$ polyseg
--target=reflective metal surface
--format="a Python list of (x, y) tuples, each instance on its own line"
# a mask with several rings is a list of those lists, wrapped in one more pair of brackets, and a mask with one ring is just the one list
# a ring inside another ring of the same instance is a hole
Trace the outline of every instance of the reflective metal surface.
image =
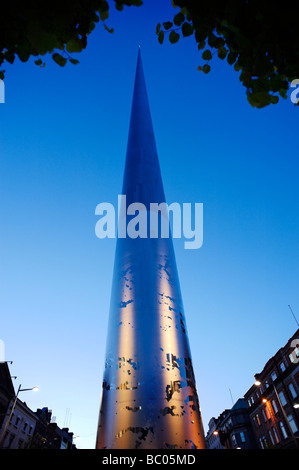
[[(104, 377), (96, 447), (112, 449), (172, 449), (205, 448), (204, 435), (190, 352), (185, 318), (173, 246), (171, 238), (118, 238), (116, 249)], [(122, 194), (126, 195), (127, 206), (133, 202), (143, 203), (148, 209), (151, 202), (164, 202), (165, 198), (147, 96), (140, 53), (139, 51), (137, 65)]]

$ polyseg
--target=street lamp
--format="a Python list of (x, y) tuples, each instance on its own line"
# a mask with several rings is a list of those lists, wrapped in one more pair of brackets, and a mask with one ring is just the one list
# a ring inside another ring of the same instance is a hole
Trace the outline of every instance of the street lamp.
[(22, 389), (20, 384), (16, 395), (8, 418), (3, 429), (3, 431), (0, 440), (0, 447), (1, 449), (5, 436), (6, 432), (12, 416), (14, 410), (16, 405), (18, 396), (20, 392), (27, 391), (33, 391), (35, 392), (39, 390), (39, 387), (35, 386), (31, 388), (26, 388)]

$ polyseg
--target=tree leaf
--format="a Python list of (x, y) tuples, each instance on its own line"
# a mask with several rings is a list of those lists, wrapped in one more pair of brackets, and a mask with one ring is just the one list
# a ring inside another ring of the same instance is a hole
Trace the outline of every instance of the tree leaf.
[(198, 50), (200, 50), (204, 48), (206, 44), (206, 42), (204, 41), (200, 42), (199, 41), (197, 48), (198, 46)]
[(81, 52), (83, 47), (82, 42), (78, 37), (74, 37), (67, 42), (66, 46), (66, 50), (70, 53), (77, 52)]
[(175, 15), (173, 21), (176, 26), (181, 26), (181, 25), (185, 20), (185, 16), (180, 11), (179, 13)]
[(222, 60), (224, 60), (228, 52), (228, 50), (226, 48), (222, 47), (218, 50), (217, 56), (218, 54), (218, 57)]
[(164, 31), (160, 31), (158, 35), (158, 40), (160, 44), (162, 44), (164, 40)]
[(164, 21), (163, 26), (165, 29), (165, 30), (169, 30), (173, 25), (173, 23), (171, 22), (165, 22)]
[(204, 60), (208, 60), (212, 59), (212, 55), (210, 50), (205, 50), (202, 54), (203, 61)]
[(35, 62), (36, 65), (42, 65), (42, 59), (37, 59)]
[(67, 60), (67, 59), (63, 57), (58, 53), (54, 53), (52, 56), (53, 60), (59, 65), (63, 67), (66, 64)]
[(78, 64), (79, 62), (79, 60), (71, 58), (68, 60), (73, 64)]
[(205, 74), (209, 73), (211, 69), (210, 65), (206, 64), (205, 64), (202, 69)]
[(176, 43), (180, 39), (180, 35), (174, 31), (171, 31), (169, 35), (169, 40), (172, 44)]
[(184, 22), (182, 26), (182, 33), (184, 37), (186, 37), (192, 35), (194, 30), (193, 31), (193, 26), (189, 23), (188, 22)]

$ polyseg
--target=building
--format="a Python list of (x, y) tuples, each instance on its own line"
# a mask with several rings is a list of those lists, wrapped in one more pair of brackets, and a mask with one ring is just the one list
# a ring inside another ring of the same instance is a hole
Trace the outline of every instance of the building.
[(0, 434), (6, 415), (6, 413), (11, 401), (14, 397), (15, 393), (9, 369), (7, 362), (0, 362)]
[[(2, 437), (2, 432), (4, 431), (3, 439), (1, 443), (1, 449), (23, 449), (30, 448), (31, 442), (34, 434), (37, 418), (33, 411), (27, 406), (26, 402), (23, 402), (19, 399), (17, 399), (10, 418), (10, 413), (13, 406), (14, 398), (10, 403), (0, 432)], [(7, 420), (9, 421), (5, 427)]]
[(208, 430), (206, 436), (206, 441), (207, 449), (213, 450), (216, 449), (224, 449), (225, 447), (221, 444), (219, 433), (217, 429), (217, 424), (218, 420), (214, 417), (212, 417), (209, 422), (208, 425)]
[(41, 409), (37, 409), (35, 413), (38, 419), (35, 431), (32, 442), (32, 448), (45, 449), (75, 449), (76, 447), (73, 443), (73, 433), (69, 432), (69, 428), (59, 428), (56, 422), (52, 422), (52, 411), (45, 407)]
[(245, 399), (240, 397), (231, 409), (224, 410), (217, 419), (213, 418), (209, 423), (209, 431), (210, 431), (206, 437), (209, 443), (208, 445), (210, 449), (252, 449), (256, 448), (256, 441), (249, 417)]
[(299, 448), (299, 347), (299, 328), (283, 347), (278, 350), (274, 356), (269, 359), (260, 373), (255, 374), (256, 383), (244, 394), (247, 405), (251, 422), (255, 433), (259, 448)]
[(26, 402), (21, 401), (18, 396), (19, 391), (23, 391), (20, 387), (16, 395), (7, 362), (0, 362), (0, 449), (75, 449), (76, 447), (73, 443), (73, 433), (69, 432), (69, 428), (64, 428), (60, 429), (56, 423), (51, 422), (52, 411), (45, 407), (34, 412), (27, 406)]
[[(158, 228), (165, 222), (169, 228), (168, 216), (162, 217), (161, 209), (152, 210), (151, 204), (166, 204), (143, 70), (139, 49), (136, 71), (122, 193), (125, 197), (120, 212), (110, 308), (105, 367), (96, 448), (123, 449), (174, 449), (205, 448), (204, 434), (187, 333), (186, 322), (171, 234), (163, 238), (159, 230), (153, 233), (149, 215), (160, 218)], [(138, 223), (132, 211), (137, 204), (140, 217)], [(141, 233), (140, 223), (145, 231)]]

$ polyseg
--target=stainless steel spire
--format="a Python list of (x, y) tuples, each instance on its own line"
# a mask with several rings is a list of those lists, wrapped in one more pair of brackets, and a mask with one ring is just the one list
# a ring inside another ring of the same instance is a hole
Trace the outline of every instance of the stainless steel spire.
[[(96, 449), (174, 449), (205, 448), (205, 443), (198, 397), (196, 389), (182, 300), (174, 252), (172, 238), (150, 238), (148, 228), (148, 236), (134, 238), (126, 237), (117, 239), (106, 351), (106, 358)], [(149, 204), (165, 202), (163, 187), (139, 48), (133, 97), (122, 194), (126, 196), (126, 209), (131, 203), (140, 202), (149, 210)]]

